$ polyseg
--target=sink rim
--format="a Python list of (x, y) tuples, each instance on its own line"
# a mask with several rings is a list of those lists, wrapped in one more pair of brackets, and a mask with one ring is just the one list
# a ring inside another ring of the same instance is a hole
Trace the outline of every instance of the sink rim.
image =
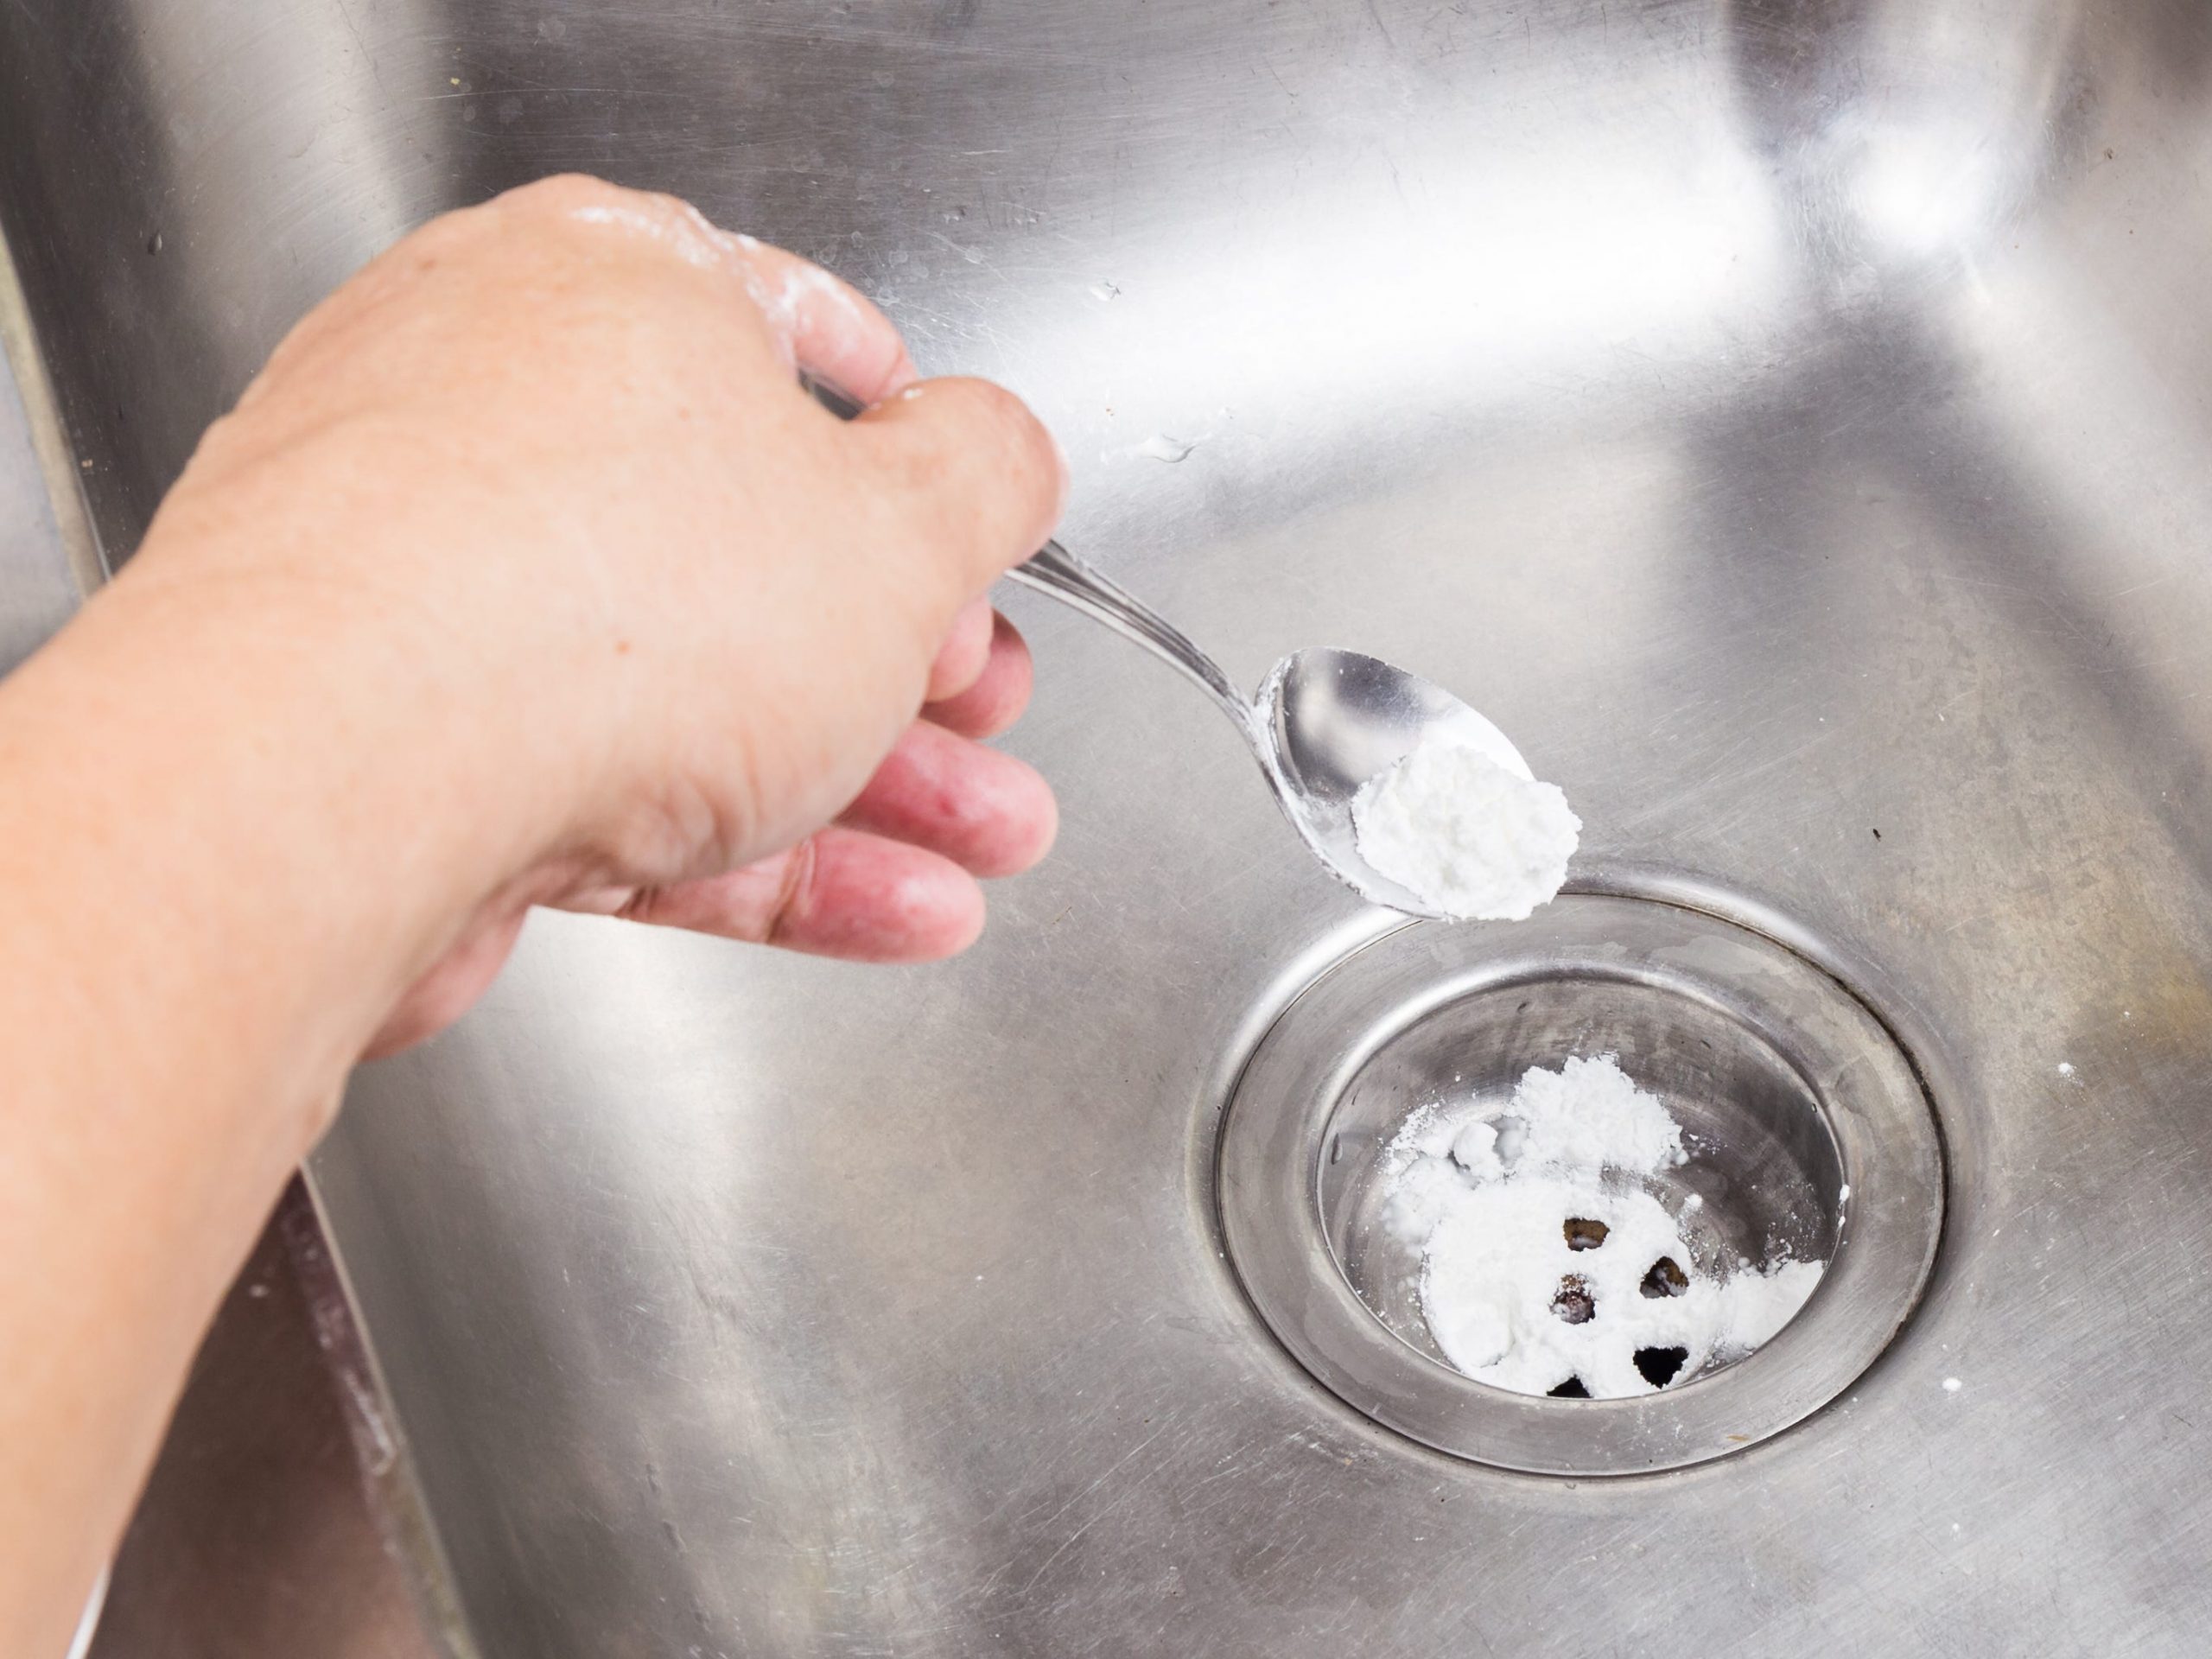
[[(1436, 1451), (1514, 1473), (1578, 1478), (1634, 1476), (1688, 1467), (1742, 1451), (1805, 1420), (1845, 1392), (1904, 1330), (1935, 1271), (1948, 1204), (1948, 1166), (1932, 1090), (1901, 1039), (1841, 978), (1773, 938), (1666, 887), (1618, 878), (1575, 881), (1533, 923), (1484, 925), (1412, 924), (1345, 950), (1305, 983), (1242, 1057), (1224, 1099), (1214, 1174), (1215, 1219), (1244, 1298), (1289, 1357), (1364, 1417)], [(1603, 978), (1630, 978), (1719, 1003), (1806, 1079), (1839, 1152), (1851, 1198), (1822, 1283), (1801, 1313), (1760, 1349), (1716, 1374), (1649, 1395), (1609, 1401), (1557, 1400), (1511, 1394), (1479, 1382), (1421, 1353), (1389, 1329), (1349, 1284), (1325, 1235), (1315, 1181), (1318, 1150), (1344, 1090), (1385, 1042), (1454, 999), (1516, 981), (1588, 971), (1599, 953), (1611, 951)], [(1686, 943), (1712, 949), (1733, 975), (1660, 960)]]

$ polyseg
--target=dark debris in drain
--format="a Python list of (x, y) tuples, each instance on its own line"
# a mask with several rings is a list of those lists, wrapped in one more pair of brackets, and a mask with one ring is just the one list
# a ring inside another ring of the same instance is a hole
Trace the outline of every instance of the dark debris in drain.
[(1587, 1281), (1579, 1274), (1567, 1274), (1561, 1279), (1559, 1289), (1551, 1306), (1551, 1311), (1568, 1325), (1580, 1325), (1587, 1322), (1596, 1314), (1595, 1300)]
[(1646, 1299), (1656, 1300), (1682, 1296), (1688, 1291), (1688, 1281), (1686, 1272), (1671, 1256), (1662, 1256), (1652, 1266), (1639, 1286), (1640, 1294)]
[(1570, 1217), (1563, 1222), (1563, 1230), (1566, 1242), (1571, 1251), (1585, 1251), (1603, 1246), (1611, 1230), (1605, 1223), (1592, 1218)]

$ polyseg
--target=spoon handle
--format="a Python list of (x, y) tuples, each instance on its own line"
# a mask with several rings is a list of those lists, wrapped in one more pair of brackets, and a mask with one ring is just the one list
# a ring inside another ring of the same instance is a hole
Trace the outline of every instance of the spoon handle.
[(1155, 612), (1055, 540), (1048, 540), (1039, 551), (1007, 573), (1011, 579), (1054, 597), (1153, 652), (1210, 693), (1248, 736), (1255, 719), (1253, 708), (1208, 655)]

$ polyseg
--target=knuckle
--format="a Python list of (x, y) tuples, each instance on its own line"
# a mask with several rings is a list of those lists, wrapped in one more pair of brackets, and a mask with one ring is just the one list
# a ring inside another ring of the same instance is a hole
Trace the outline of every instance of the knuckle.
[(758, 933), (761, 942), (771, 944), (785, 944), (803, 930), (804, 918), (810, 907), (818, 866), (817, 844), (810, 837), (798, 843), (788, 855), (776, 893), (770, 902)]
[(519, 210), (561, 214), (582, 207), (637, 202), (639, 194), (585, 173), (568, 172), (549, 175), (507, 191), (499, 200), (503, 204)]

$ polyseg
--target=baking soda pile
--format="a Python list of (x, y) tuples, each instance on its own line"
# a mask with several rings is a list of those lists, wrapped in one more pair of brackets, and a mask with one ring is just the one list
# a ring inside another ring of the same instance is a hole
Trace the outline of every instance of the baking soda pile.
[(1482, 1382), (1522, 1394), (1578, 1393), (1602, 1399), (1644, 1394), (1760, 1346), (1797, 1313), (1821, 1275), (1820, 1262), (1731, 1263), (1717, 1274), (1699, 1268), (1675, 1219), (1643, 1184), (1685, 1160), (1681, 1128), (1659, 1100), (1635, 1086), (1611, 1056), (1568, 1058), (1559, 1071), (1529, 1070), (1503, 1111), (1433, 1103), (1411, 1115), (1384, 1154), (1391, 1231), (1422, 1250), (1421, 1304), (1437, 1345), (1456, 1367)]
[(1522, 919), (1558, 893), (1582, 827), (1559, 789), (1507, 769), (1483, 748), (1456, 735), (1448, 726), (1429, 734), (1404, 759), (1363, 785), (1353, 800), (1352, 813), (1359, 853), (1374, 869), (1411, 892), (1439, 913), (1460, 918)]

